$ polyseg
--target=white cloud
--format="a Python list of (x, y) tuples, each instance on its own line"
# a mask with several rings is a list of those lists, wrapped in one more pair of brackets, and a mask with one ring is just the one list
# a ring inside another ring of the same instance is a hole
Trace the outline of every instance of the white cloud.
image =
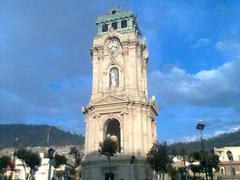
[(199, 135), (196, 135), (192, 136), (185, 136), (180, 138), (174, 139), (170, 139), (168, 142), (168, 144), (171, 144), (181, 142), (185, 142), (185, 143), (197, 141), (199, 140)]
[[(171, 144), (179, 142), (184, 142), (186, 143), (191, 142), (198, 141), (200, 140), (200, 136), (198, 135), (194, 135), (192, 136), (185, 136), (180, 138), (174, 139), (169, 140), (168, 143)], [(240, 126), (237, 127), (233, 128), (232, 128), (225, 130), (217, 130), (212, 134), (213, 133), (209, 134), (204, 134), (204, 137), (202, 137), (207, 139), (219, 136), (223, 134), (234, 132), (238, 131), (239, 129), (240, 131)]]
[(216, 48), (219, 50), (226, 50), (235, 49), (239, 50), (240, 48), (240, 43), (235, 41), (220, 41), (216, 43)]
[(222, 41), (218, 41), (215, 46), (217, 50), (222, 52), (229, 53), (234, 56), (239, 58), (240, 56), (240, 36), (231, 36)]
[(211, 43), (211, 39), (209, 38), (201, 38), (197, 40), (197, 42), (192, 46), (195, 48), (202, 46), (207, 45)]
[(150, 74), (150, 82), (151, 93), (155, 94), (159, 99), (160, 106), (163, 106), (177, 104), (181, 104), (185, 103), (197, 106), (216, 107), (236, 107), (240, 105), (240, 79), (239, 81), (240, 73), (240, 60), (236, 60), (234, 61), (228, 62), (219, 67), (215, 69), (201, 71), (195, 74), (189, 74), (184, 70), (177, 67), (172, 68), (168, 73), (163, 73), (160, 71), (155, 71)]
[(208, 135), (207, 134), (207, 138), (210, 138), (218, 136), (224, 134), (238, 131), (239, 129), (240, 131), (240, 126), (236, 126), (238, 127), (231, 128), (224, 130), (219, 130), (215, 131), (213, 135), (212, 134)]
[(226, 133), (226, 131), (220, 130), (214, 132), (214, 136), (216, 136)]
[(232, 127), (231, 132), (235, 132), (239, 130), (240, 130), (240, 126), (238, 126), (233, 128)]

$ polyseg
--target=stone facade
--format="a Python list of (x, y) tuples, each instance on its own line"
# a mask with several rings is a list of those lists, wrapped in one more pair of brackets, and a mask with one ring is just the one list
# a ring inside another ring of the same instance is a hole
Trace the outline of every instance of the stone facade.
[[(232, 176), (233, 174), (233, 178), (240, 179), (240, 146), (232, 146), (232, 147), (214, 148), (214, 154), (218, 155), (220, 160), (219, 165), (220, 170), (217, 174), (219, 178), (226, 179), (232, 179), (231, 175)], [(233, 158), (234, 159), (230, 162), (227, 155), (227, 151), (230, 151), (232, 154)], [(232, 169), (231, 171), (231, 167), (232, 165)]]
[(152, 175), (151, 171), (146, 163), (146, 154), (150, 149), (156, 140), (156, 117), (158, 113), (155, 98), (148, 99), (147, 76), (146, 70), (148, 59), (148, 53), (146, 44), (139, 31), (135, 15), (130, 11), (124, 11), (117, 9), (113, 9), (105, 16), (98, 17), (97, 24), (98, 30), (93, 42), (93, 46), (91, 51), (93, 68), (93, 75), (92, 94), (90, 102), (88, 106), (82, 109), (86, 117), (85, 152), (85, 157), (83, 165), (83, 179), (90, 180), (99, 179), (104, 179), (105, 173), (109, 167), (108, 162), (105, 157), (98, 156), (99, 144), (108, 136), (115, 136), (120, 144), (120, 151), (114, 159), (112, 163), (114, 175), (114, 179), (130, 179), (130, 157), (134, 155), (136, 159), (134, 166), (134, 178), (139, 180), (144, 179), (151, 179)]

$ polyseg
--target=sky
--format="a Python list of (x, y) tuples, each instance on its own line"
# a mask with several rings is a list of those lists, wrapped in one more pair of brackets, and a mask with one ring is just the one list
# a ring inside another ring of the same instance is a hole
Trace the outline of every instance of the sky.
[(33, 124), (45, 124), (54, 125), (62, 129), (81, 134), (85, 132), (84, 117), (81, 113), (81, 108), (89, 103), (91, 93), (92, 73), (90, 50), (93, 38), (96, 34), (96, 18), (107, 13), (112, 7), (119, 7), (126, 10), (131, 10), (137, 15), (138, 23), (144, 38), (146, 38), (149, 52), (148, 73), (148, 84), (150, 96), (155, 95), (160, 112), (157, 118), (157, 126), (158, 140), (170, 142), (181, 141), (189, 141), (199, 138), (199, 133), (195, 128), (198, 121), (203, 120), (206, 125), (204, 132), (205, 137), (215, 136), (222, 133), (234, 131), (240, 128), (240, 1), (230, 0), (203, 0), (199, 1), (193, 0), (157, 0), (126, 0), (94, 0), (90, 1), (84, 0), (37, 0), (33, 1), (23, 0), (0, 0), (0, 124), (20, 123)]

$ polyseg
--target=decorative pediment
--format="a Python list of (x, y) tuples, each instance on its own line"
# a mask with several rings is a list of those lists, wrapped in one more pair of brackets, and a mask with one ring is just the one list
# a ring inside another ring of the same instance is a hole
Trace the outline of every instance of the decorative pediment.
[(99, 105), (104, 105), (108, 104), (123, 103), (127, 103), (128, 101), (128, 99), (127, 98), (123, 98), (118, 96), (111, 95), (107, 95), (109, 96), (106, 96), (97, 101), (92, 105), (96, 105), (94, 106)]

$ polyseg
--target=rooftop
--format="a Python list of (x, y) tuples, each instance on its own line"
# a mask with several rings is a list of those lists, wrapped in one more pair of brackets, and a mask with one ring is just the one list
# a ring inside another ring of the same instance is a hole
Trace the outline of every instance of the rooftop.
[(112, 8), (106, 15), (100, 16), (98, 17), (96, 22), (97, 26), (97, 35), (103, 35), (107, 33), (110, 29), (112, 29), (118, 32), (125, 32), (134, 31), (140, 34), (136, 17), (134, 13), (130, 10), (124, 10), (117, 8)]

